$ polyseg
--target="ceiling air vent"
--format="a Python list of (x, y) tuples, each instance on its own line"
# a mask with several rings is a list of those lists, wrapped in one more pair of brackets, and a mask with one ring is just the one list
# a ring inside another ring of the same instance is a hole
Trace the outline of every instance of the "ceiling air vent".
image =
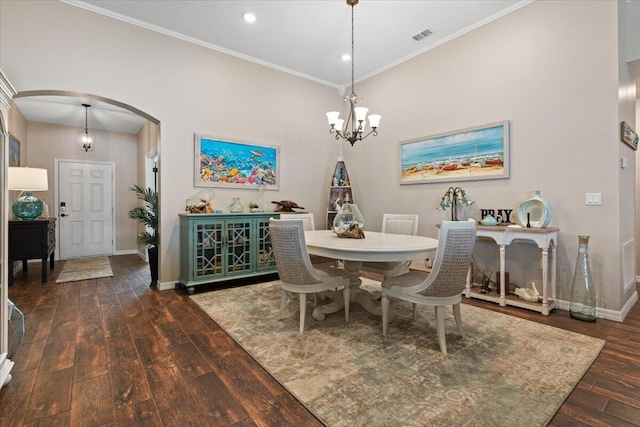
[(413, 36), (413, 39), (417, 41), (420, 41), (429, 36), (433, 34), (433, 32), (428, 29), (425, 30)]

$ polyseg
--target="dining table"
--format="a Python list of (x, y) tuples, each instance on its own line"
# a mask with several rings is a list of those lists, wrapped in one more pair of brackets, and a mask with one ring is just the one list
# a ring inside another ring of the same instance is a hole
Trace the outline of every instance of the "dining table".
[[(310, 230), (305, 232), (306, 247), (309, 254), (321, 256), (343, 261), (345, 269), (349, 275), (350, 301), (359, 303), (365, 310), (374, 315), (381, 316), (382, 312), (380, 304), (376, 302), (373, 294), (361, 288), (360, 270), (363, 262), (392, 262), (409, 261), (428, 258), (438, 246), (438, 240), (430, 237), (365, 231), (365, 238), (359, 239), (338, 237), (332, 230)], [(326, 314), (333, 313), (343, 308), (344, 303), (342, 298), (333, 298), (330, 303), (318, 306), (313, 313), (313, 317), (317, 320), (322, 321)]]

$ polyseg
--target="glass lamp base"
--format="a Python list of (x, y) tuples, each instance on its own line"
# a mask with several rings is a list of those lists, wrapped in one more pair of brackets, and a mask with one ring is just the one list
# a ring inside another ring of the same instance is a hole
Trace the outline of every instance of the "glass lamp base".
[(33, 220), (37, 218), (42, 214), (44, 209), (44, 205), (42, 201), (33, 196), (30, 191), (26, 191), (24, 196), (19, 197), (13, 205), (12, 208), (13, 213), (19, 218), (23, 220)]

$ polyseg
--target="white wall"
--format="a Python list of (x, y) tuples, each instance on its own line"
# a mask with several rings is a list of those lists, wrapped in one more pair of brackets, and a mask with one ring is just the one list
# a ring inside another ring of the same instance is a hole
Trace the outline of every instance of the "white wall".
[[(293, 200), (322, 218), (326, 190), (337, 154), (338, 147), (327, 131), (324, 112), (334, 109), (340, 98), (334, 89), (230, 56), (165, 36), (58, 2), (4, 2), (0, 2), (0, 66), (19, 91), (46, 89), (84, 92), (117, 100), (132, 106), (158, 119), (161, 123), (160, 166), (161, 235), (160, 262), (160, 281), (167, 285), (177, 281), (180, 263), (178, 213), (184, 211), (185, 200), (198, 189), (193, 184), (194, 132), (281, 146), (281, 190), (265, 193), (266, 208), (275, 207), (268, 201), (287, 199)], [(216, 189), (215, 205), (225, 209), (235, 195), (245, 203), (254, 195), (248, 190)]]
[[(567, 301), (577, 253), (577, 235), (590, 235), (591, 266), (600, 305), (617, 311), (621, 306), (619, 152), (623, 147), (619, 140), (618, 101), (617, 2), (535, 2), (506, 16), (357, 85), (356, 92), (366, 100), (366, 106), (383, 116), (379, 137), (357, 143), (353, 150), (345, 150), (345, 160), (356, 189), (369, 230), (379, 228), (383, 212), (420, 213), (419, 234), (436, 237), (435, 225), (449, 215), (435, 209), (449, 184), (399, 185), (398, 142), (507, 119), (511, 124), (510, 179), (457, 182), (476, 203), (471, 210), (472, 217), (479, 218), (479, 208), (516, 208), (538, 189), (553, 208), (551, 226), (560, 228), (558, 251), (558, 297)], [(540, 278), (536, 250), (525, 248), (508, 248), (507, 269), (517, 284)], [(585, 192), (602, 192), (603, 206), (585, 206)], [(495, 262), (486, 269), (497, 271)]]
[[(0, 64), (18, 90), (59, 89), (87, 92), (127, 103), (161, 120), (160, 171), (161, 219), (161, 283), (177, 280), (179, 267), (177, 212), (184, 210), (184, 200), (199, 188), (193, 187), (193, 133), (202, 133), (278, 145), (282, 148), (281, 190), (265, 194), (265, 201), (292, 199), (324, 219), (327, 188), (339, 148), (343, 150), (356, 198), (370, 229), (379, 229), (383, 212), (420, 213), (420, 234), (436, 236), (435, 224), (447, 216), (434, 209), (448, 184), (398, 185), (398, 141), (509, 119), (511, 123), (511, 179), (461, 182), (477, 208), (513, 208), (540, 189), (553, 208), (552, 226), (559, 227), (558, 270), (559, 297), (566, 299), (575, 261), (578, 234), (591, 234), (590, 252), (599, 305), (617, 311), (622, 305), (620, 243), (629, 232), (627, 224), (620, 226), (622, 188), (620, 172), (619, 108), (618, 2), (579, 1), (535, 2), (502, 18), (355, 86), (367, 107), (383, 116), (379, 137), (359, 142), (352, 148), (335, 142), (327, 131), (323, 112), (335, 109), (341, 98), (333, 89), (56, 2), (0, 2)], [(510, 252), (525, 265), (518, 273), (523, 280), (537, 273), (535, 252), (526, 247)], [(247, 201), (252, 195), (245, 191), (218, 189), (214, 203), (224, 208), (235, 195)], [(603, 206), (585, 207), (585, 192), (602, 192)], [(520, 269), (520, 262), (507, 265)]]
[(127, 217), (127, 212), (137, 205), (134, 193), (127, 189), (136, 182), (137, 171), (136, 136), (124, 133), (91, 130), (96, 136), (96, 142), (93, 150), (88, 152), (81, 149), (76, 140), (80, 128), (33, 122), (28, 122), (27, 126), (28, 140), (27, 153), (28, 161), (24, 166), (43, 168), (48, 169), (49, 191), (37, 193), (37, 197), (47, 202), (51, 210), (51, 215), (57, 215), (57, 209), (55, 205), (54, 158), (82, 161), (99, 161), (115, 163), (115, 181), (114, 189), (116, 197), (115, 212), (116, 228), (115, 232), (116, 251), (131, 251), (136, 249), (135, 237), (136, 233), (136, 223)]

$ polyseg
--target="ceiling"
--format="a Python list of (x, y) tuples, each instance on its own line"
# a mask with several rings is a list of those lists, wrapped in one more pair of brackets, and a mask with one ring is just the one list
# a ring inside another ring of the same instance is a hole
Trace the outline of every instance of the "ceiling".
[[(69, 4), (274, 68), (340, 89), (351, 85), (351, 62), (342, 60), (340, 56), (351, 51), (351, 7), (343, 0), (254, 1), (166, 0), (59, 0)], [(355, 82), (370, 77), (527, 4), (533, 0), (412, 0), (361, 0), (354, 8)], [(93, 104), (89, 111), (89, 128), (136, 134), (145, 119), (121, 108), (95, 100), (54, 96), (15, 98), (17, 105), (27, 120), (71, 126), (84, 127), (84, 103)], [(249, 24), (242, 19), (243, 12), (253, 12), (257, 17), (256, 22)], [(426, 30), (434, 33), (418, 42), (412, 37)]]

